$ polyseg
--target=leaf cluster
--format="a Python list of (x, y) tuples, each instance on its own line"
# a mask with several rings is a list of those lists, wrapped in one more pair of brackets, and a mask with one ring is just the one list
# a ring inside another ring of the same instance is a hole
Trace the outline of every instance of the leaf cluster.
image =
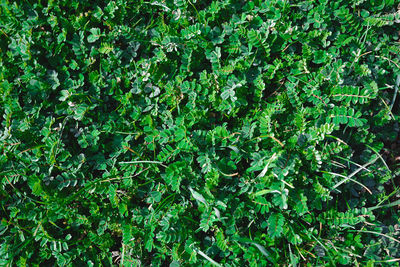
[(398, 90), (400, 78), (399, 33), (400, 12), (395, 0), (365, 1), (326, 0), (316, 1), (255, 0), (251, 1), (221, 0), (207, 1), (185, 0), (150, 1), (138, 0), (88, 1), (14, 1), (2, 0), (0, 7), (0, 266), (198, 266), (202, 265), (233, 266), (305, 265), (314, 266), (393, 264), (400, 256), (398, 201), (398, 164), (393, 163), (397, 152), (390, 146), (399, 140), (399, 103)]

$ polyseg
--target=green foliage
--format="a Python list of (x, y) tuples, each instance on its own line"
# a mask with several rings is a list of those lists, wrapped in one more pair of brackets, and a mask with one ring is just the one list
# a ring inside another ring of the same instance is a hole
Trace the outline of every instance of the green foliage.
[(163, 1), (122, 0), (106, 1), (3, 1), (0, 8), (0, 266), (241, 266), (302, 265), (317, 266), (393, 264), (400, 258), (398, 202), (398, 162), (400, 54), (398, 27), (400, 20), (398, 3), (394, 0), (248, 1), (223, 0), (207, 1), (185, 0)]
[(273, 213), (269, 216), (268, 221), (268, 233), (271, 238), (276, 238), (281, 236), (283, 229), (284, 222), (284, 218), (282, 214), (278, 213)]
[(364, 125), (366, 121), (365, 119), (360, 118), (362, 114), (360, 113), (362, 112), (357, 112), (352, 108), (348, 108), (344, 106), (335, 106), (331, 112), (331, 114), (328, 118), (328, 122), (332, 121), (335, 125), (344, 124), (348, 125), (351, 127), (359, 127)]

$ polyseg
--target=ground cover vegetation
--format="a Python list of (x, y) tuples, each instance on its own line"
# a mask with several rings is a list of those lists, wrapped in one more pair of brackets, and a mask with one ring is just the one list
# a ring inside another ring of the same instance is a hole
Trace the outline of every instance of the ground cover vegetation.
[(399, 38), (400, 8), (395, 0), (271, 0), (265, 1), (209, 0), (117, 0), (113, 1), (53, 0), (0, 1), (0, 266), (268, 266), (272, 265), (351, 266), (397, 265), (400, 257), (399, 224), (399, 119), (400, 47)]

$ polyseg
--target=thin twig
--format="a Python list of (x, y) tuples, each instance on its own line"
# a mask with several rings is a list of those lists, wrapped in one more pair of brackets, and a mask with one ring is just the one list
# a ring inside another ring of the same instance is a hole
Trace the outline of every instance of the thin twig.
[(139, 172), (133, 175), (132, 175), (125, 177), (115, 177), (109, 178), (105, 180), (100, 181), (100, 183), (107, 182), (115, 180), (121, 180), (126, 179), (133, 178), (139, 175), (148, 169), (150, 168), (148, 167)]
[(11, 185), (11, 187), (17, 191), (18, 191), (10, 181), (6, 175), (5, 177), (10, 185)]
[(211, 258), (201, 251), (197, 249), (197, 253), (206, 259), (212, 264), (216, 266), (222, 267), (223, 266), (219, 264), (219, 263), (215, 261)]
[(362, 232), (375, 234), (383, 236), (396, 242), (400, 244), (400, 241), (397, 239), (382, 233), (377, 232), (373, 231), (363, 230), (358, 230), (358, 232)]
[(382, 56), (377, 56), (377, 55), (374, 57), (381, 58), (385, 59), (392, 63), (398, 68), (400, 69), (400, 67), (397, 63), (390, 59), (386, 57)]
[(144, 163), (155, 164), (159, 164), (164, 167), (168, 167), (161, 162), (159, 161), (151, 161), (143, 160), (141, 161), (136, 161), (122, 162), (118, 163), (121, 164), (131, 164)]

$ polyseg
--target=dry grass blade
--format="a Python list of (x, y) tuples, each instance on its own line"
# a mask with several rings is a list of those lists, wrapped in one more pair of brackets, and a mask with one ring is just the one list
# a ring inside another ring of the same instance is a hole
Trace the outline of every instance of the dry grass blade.
[(206, 259), (212, 264), (215, 266), (222, 267), (222, 265), (221, 265), (212, 259), (204, 253), (202, 251), (198, 250), (197, 249), (197, 253)]

